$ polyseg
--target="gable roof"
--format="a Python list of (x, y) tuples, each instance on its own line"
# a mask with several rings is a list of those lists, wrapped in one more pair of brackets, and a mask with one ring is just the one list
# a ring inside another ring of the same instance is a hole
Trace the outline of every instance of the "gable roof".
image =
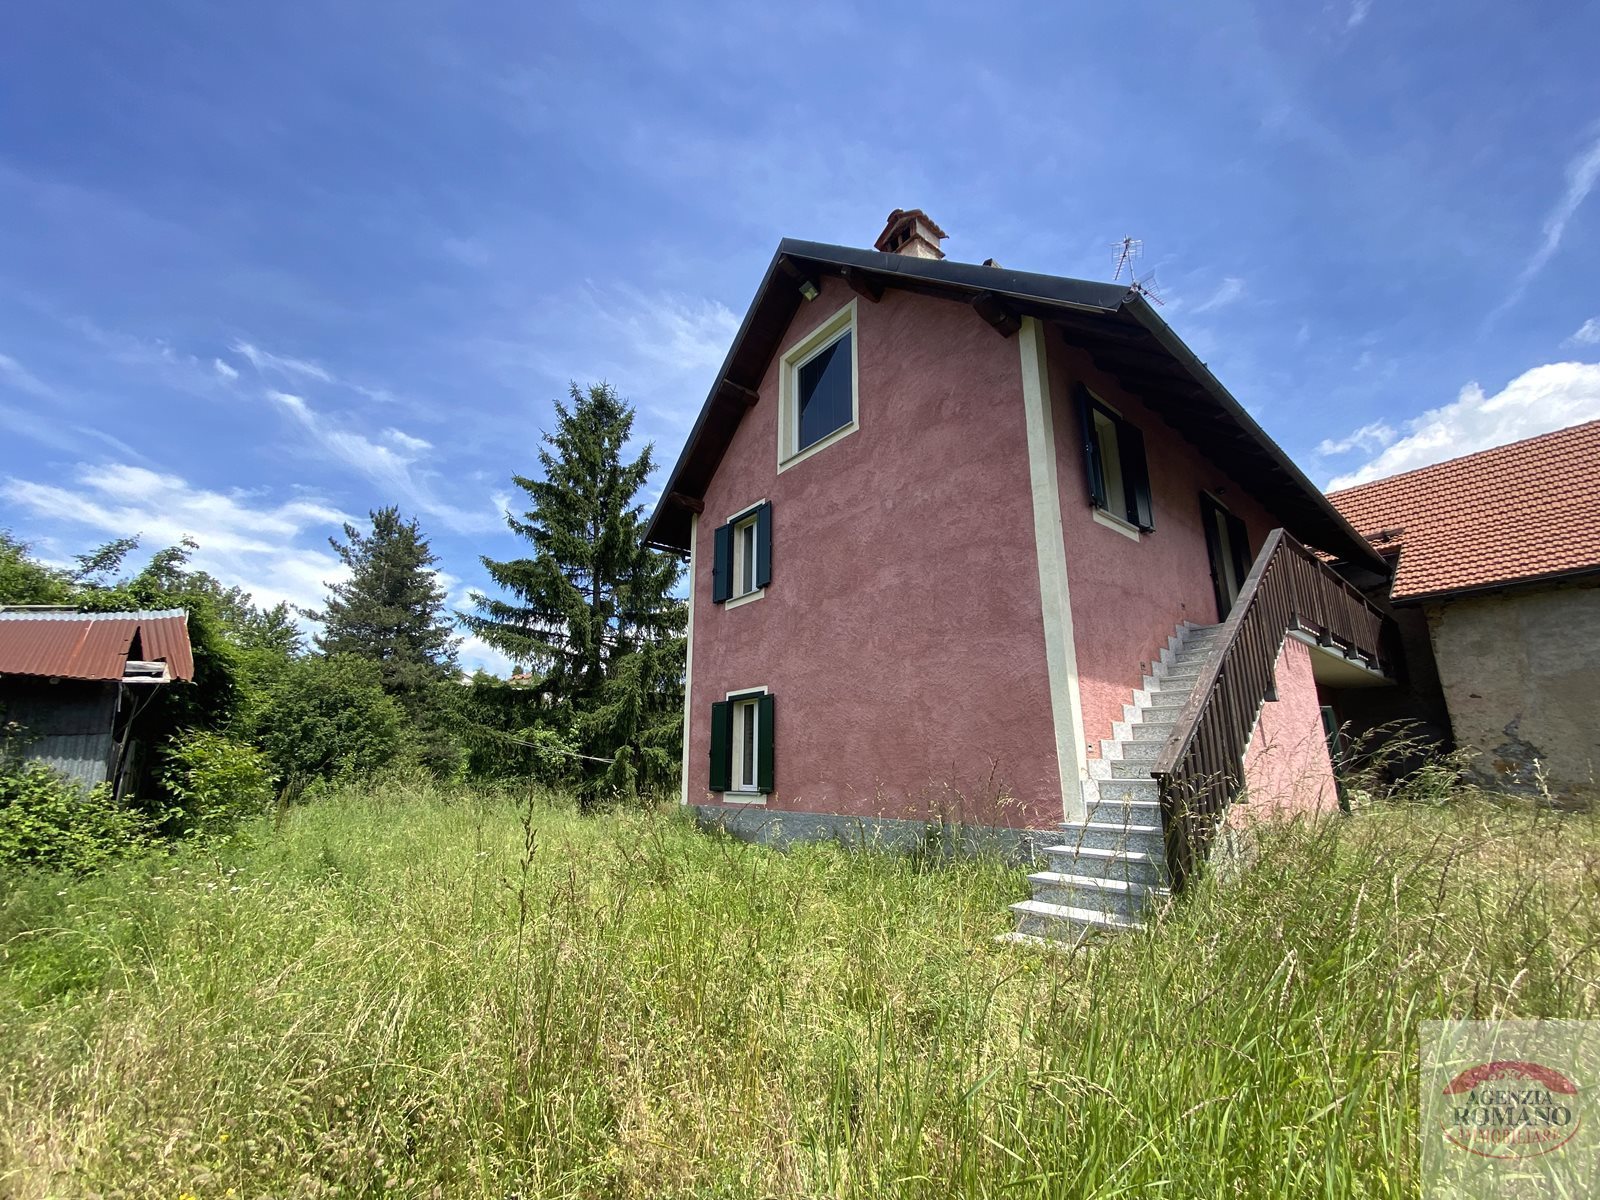
[(0, 611), (0, 674), (97, 681), (121, 681), (137, 637), (140, 661), (165, 661), (169, 679), (192, 680), (194, 666), (185, 610), (88, 613), (17, 609)]
[(1600, 571), (1600, 421), (1594, 421), (1440, 463), (1330, 494), (1330, 499), (1358, 530), (1384, 548), (1398, 547), (1400, 557), (1390, 598), (1409, 601)]
[(1035, 316), (1057, 329), (1214, 461), (1226, 461), (1298, 538), (1330, 554), (1387, 572), (1387, 564), (1353, 529), (1140, 295), (1128, 287), (952, 261), (921, 258), (784, 238), (775, 253), (677, 461), (647, 528), (646, 542), (665, 550), (687, 551), (692, 503), (701, 499), (802, 299), (800, 285), (833, 274), (870, 299), (890, 287), (966, 303), (1003, 333), (1015, 330), (1020, 316)]

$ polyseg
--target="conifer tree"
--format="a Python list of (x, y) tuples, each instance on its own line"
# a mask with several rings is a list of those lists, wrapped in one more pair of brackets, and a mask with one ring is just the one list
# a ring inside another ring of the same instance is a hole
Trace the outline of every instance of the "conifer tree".
[(557, 420), (538, 456), (543, 478), (512, 476), (530, 505), (522, 516), (507, 515), (510, 528), (530, 543), (532, 557), (503, 561), (482, 559), (491, 578), (507, 594), (503, 599), (474, 593), (475, 613), (462, 616), (467, 627), (518, 662), (531, 662), (544, 676), (541, 686), (555, 711), (565, 716), (585, 755), (581, 798), (589, 806), (609, 795), (631, 796), (641, 789), (668, 785), (678, 771), (686, 606), (671, 594), (683, 572), (678, 559), (643, 545), (643, 510), (636, 498), (654, 467), (649, 445), (629, 462), (623, 457), (635, 417), (632, 408), (606, 383), (582, 389), (573, 383), (569, 403), (556, 402)]
[(364, 533), (349, 523), (344, 526), (344, 541), (330, 537), (330, 544), (352, 573), (347, 581), (329, 586), (330, 596), (323, 611), (305, 613), (325, 626), (315, 639), (316, 647), (328, 656), (347, 655), (376, 663), (384, 690), (415, 716), (427, 690), (455, 674), (457, 641), (445, 611), (445, 592), (432, 568), (438, 560), (415, 520), (403, 520), (394, 505), (371, 512), (371, 533)]

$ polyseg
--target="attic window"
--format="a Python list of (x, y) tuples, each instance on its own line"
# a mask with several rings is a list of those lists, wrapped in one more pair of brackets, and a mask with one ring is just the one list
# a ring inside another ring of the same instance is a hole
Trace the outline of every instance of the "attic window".
[(854, 299), (784, 355), (780, 370), (778, 467), (780, 471), (842, 439), (857, 429), (859, 404), (857, 374), (856, 304)]

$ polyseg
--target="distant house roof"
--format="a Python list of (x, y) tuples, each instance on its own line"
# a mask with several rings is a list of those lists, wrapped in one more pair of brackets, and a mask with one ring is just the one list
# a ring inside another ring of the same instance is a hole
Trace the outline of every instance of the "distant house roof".
[(1381, 550), (1398, 549), (1398, 565), (1391, 597), (1409, 601), (1600, 572), (1600, 421), (1594, 421), (1332, 493), (1328, 499)]
[(78, 680), (119, 681), (127, 677), (155, 678), (147, 674), (129, 675), (129, 661), (166, 663), (165, 678), (190, 681), (194, 675), (193, 655), (187, 627), (187, 614), (181, 610), (90, 613), (19, 608), (0, 611), (0, 675), (17, 675)]
[(989, 266), (786, 239), (782, 240), (714, 382), (647, 528), (646, 543), (665, 549), (688, 551), (690, 519), (802, 300), (801, 284), (828, 275), (841, 277), (855, 290), (873, 298), (889, 287), (971, 304), (978, 314), (1002, 330), (1014, 330), (1019, 316), (1037, 316), (1092, 353), (1096, 365), (1122, 382), (1163, 419), (1215, 461), (1226, 462), (1300, 539), (1336, 557), (1387, 571), (1387, 566), (1139, 294), (1125, 285), (1093, 282)]

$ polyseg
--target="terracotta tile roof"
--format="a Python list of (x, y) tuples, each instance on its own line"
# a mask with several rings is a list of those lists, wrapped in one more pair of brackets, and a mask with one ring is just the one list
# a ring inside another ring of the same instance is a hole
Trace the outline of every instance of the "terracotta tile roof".
[(14, 609), (0, 612), (0, 675), (21, 675), (68, 679), (107, 681), (122, 680), (137, 635), (139, 661), (164, 661), (173, 680), (192, 680), (195, 668), (184, 610), (92, 613)]
[(1329, 498), (1352, 525), (1384, 553), (1398, 546), (1400, 558), (1391, 597), (1399, 601), (1600, 569), (1600, 421), (1594, 421), (1329, 494)]

